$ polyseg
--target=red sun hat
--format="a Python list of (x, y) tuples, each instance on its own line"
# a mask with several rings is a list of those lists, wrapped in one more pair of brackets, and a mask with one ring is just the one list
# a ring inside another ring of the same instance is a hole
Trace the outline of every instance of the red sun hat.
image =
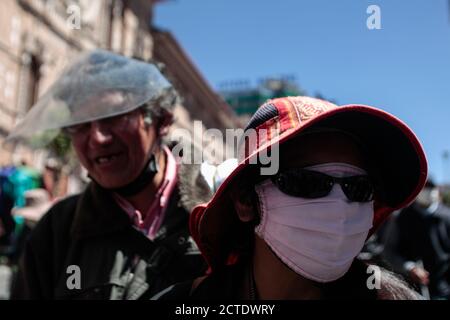
[(269, 100), (256, 111), (245, 130), (255, 129), (256, 137), (253, 143), (241, 143), (237, 166), (224, 181), (210, 201), (194, 208), (190, 218), (190, 229), (193, 237), (211, 268), (217, 268), (233, 262), (238, 254), (233, 246), (239, 233), (241, 223), (235, 211), (229, 194), (230, 186), (241, 180), (260, 154), (266, 154), (276, 143), (281, 147), (286, 141), (296, 137), (300, 134), (319, 128), (328, 128), (345, 132), (357, 138), (370, 152), (371, 160), (376, 166), (381, 177), (385, 196), (382, 202), (375, 200), (373, 226), (369, 233), (370, 236), (393, 211), (406, 206), (414, 200), (424, 185), (427, 177), (427, 161), (421, 144), (411, 129), (404, 123), (392, 115), (379, 109), (363, 105), (349, 105), (339, 106), (323, 100), (307, 97), (287, 97)]

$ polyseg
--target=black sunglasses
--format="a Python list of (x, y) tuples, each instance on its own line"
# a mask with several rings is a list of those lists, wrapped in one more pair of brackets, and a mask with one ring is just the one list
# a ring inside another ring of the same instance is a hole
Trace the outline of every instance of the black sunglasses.
[(307, 198), (319, 198), (328, 195), (332, 189), (335, 183), (339, 184), (349, 201), (356, 202), (368, 202), (373, 200), (375, 191), (374, 184), (368, 175), (358, 175), (338, 178), (319, 172), (299, 168), (295, 168), (280, 172), (272, 177), (273, 182), (281, 192), (291, 196)]

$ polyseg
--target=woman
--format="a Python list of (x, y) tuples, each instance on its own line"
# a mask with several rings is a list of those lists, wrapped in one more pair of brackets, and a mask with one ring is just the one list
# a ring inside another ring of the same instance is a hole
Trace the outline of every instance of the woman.
[[(365, 264), (357, 259), (365, 241), (392, 211), (411, 203), (423, 186), (427, 175), (426, 159), (422, 147), (412, 131), (403, 123), (386, 112), (366, 106), (351, 105), (339, 107), (328, 102), (306, 97), (288, 97), (269, 101), (259, 108), (245, 130), (246, 134), (240, 149), (241, 157), (237, 167), (223, 183), (209, 203), (195, 208), (190, 219), (191, 232), (210, 267), (210, 272), (207, 276), (168, 288), (153, 298), (160, 299), (184, 298), (201, 299), (415, 299), (420, 297), (391, 273)], [(269, 149), (272, 153), (271, 161), (278, 161), (279, 171), (271, 176), (262, 174), (260, 159)], [(279, 148), (279, 157), (273, 157)]]

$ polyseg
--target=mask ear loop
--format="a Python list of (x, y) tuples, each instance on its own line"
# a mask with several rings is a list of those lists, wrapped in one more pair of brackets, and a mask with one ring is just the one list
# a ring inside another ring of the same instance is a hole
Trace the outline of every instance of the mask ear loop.
[(258, 224), (256, 224), (254, 228), (254, 232), (259, 236), (262, 237), (266, 222), (266, 203), (264, 200), (264, 188), (269, 187), (276, 187), (271, 180), (267, 180), (269, 181), (265, 181), (261, 182), (255, 186), (255, 192), (257, 196), (258, 206), (259, 219)]

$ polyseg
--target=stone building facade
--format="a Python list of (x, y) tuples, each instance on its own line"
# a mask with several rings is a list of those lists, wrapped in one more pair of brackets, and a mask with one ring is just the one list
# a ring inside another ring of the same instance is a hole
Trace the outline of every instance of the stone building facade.
[[(26, 113), (37, 99), (55, 80), (65, 65), (71, 62), (76, 55), (83, 51), (95, 48), (103, 48), (126, 55), (146, 60), (154, 59), (164, 63), (168, 74), (183, 98), (182, 104), (176, 108), (176, 126), (193, 131), (193, 120), (200, 120), (204, 129), (211, 128), (224, 129), (241, 126), (236, 116), (229, 106), (212, 90), (170, 32), (158, 30), (152, 27), (153, 6), (157, 0), (3, 0), (0, 3), (0, 145), (13, 127)], [(19, 159), (24, 159), (39, 166), (46, 151), (32, 152), (24, 146), (18, 145), (11, 148), (2, 150), (0, 154), (0, 166), (10, 164)]]

